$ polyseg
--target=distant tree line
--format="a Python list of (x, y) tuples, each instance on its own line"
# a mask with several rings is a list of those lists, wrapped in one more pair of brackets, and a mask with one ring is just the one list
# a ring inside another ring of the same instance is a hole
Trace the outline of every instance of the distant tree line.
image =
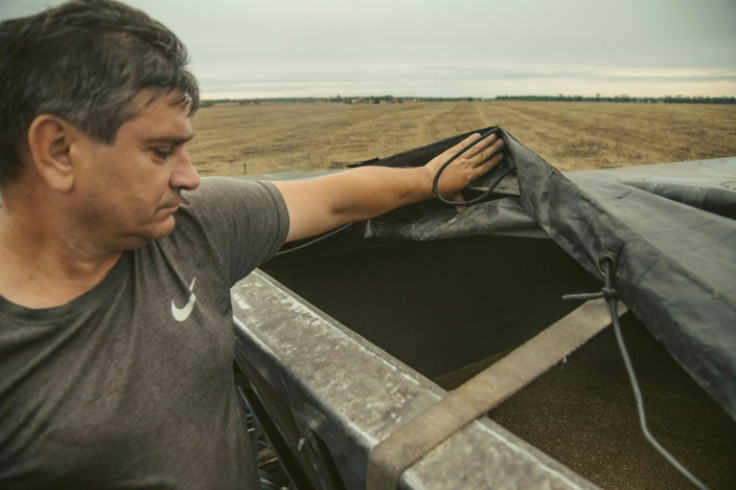
[(200, 101), (200, 107), (210, 107), (215, 105), (232, 104), (248, 105), (259, 104), (304, 103), (320, 103), (324, 102), (333, 103), (358, 104), (368, 104), (418, 102), (465, 101), (484, 100), (483, 98), (463, 97), (402, 97), (389, 95), (367, 96), (344, 96), (338, 95), (327, 97), (294, 97), (272, 98), (226, 99), (208, 99)]
[(517, 96), (497, 96), (494, 100), (533, 101), (555, 101), (578, 102), (622, 102), (645, 103), (686, 103), (709, 104), (736, 104), (736, 97), (731, 97), (723, 96), (719, 97), (701, 96), (685, 96), (679, 95), (675, 96), (653, 97), (634, 97), (627, 95), (605, 96), (597, 95), (593, 97), (588, 96), (570, 95), (565, 95), (561, 94), (556, 96), (537, 96), (533, 95)]
[(470, 97), (402, 97), (389, 95), (369, 96), (343, 96), (339, 95), (327, 97), (295, 97), (273, 98), (228, 99), (212, 99), (202, 100), (200, 106), (205, 107), (227, 104), (251, 105), (256, 104), (312, 103), (379, 104), (384, 103), (427, 102), (497, 100), (502, 101), (553, 101), (576, 102), (610, 102), (633, 103), (685, 103), (708, 104), (736, 104), (736, 97), (684, 96), (644, 97), (634, 97), (626, 95), (606, 96), (597, 95), (593, 97), (576, 95), (565, 95), (561, 94), (556, 96), (524, 95), (508, 95), (498, 96), (493, 99)]

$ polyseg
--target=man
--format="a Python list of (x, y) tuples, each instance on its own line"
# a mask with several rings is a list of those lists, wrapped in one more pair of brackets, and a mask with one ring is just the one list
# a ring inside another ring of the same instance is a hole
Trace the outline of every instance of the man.
[[(256, 488), (252, 449), (242, 423), (232, 378), (233, 337), (229, 287), (292, 240), (313, 235), (347, 222), (366, 219), (396, 207), (430, 197), (433, 174), (460, 146), (415, 169), (361, 168), (310, 181), (266, 183), (198, 178), (184, 147), (193, 136), (189, 118), (199, 105), (196, 81), (186, 69), (186, 49), (172, 33), (137, 10), (107, 0), (83, 0), (0, 25), (0, 182), (3, 198), (0, 221), (0, 488)], [(473, 147), (444, 171), (439, 187), (444, 195), (453, 195), (500, 161), (502, 141), (491, 136)]]

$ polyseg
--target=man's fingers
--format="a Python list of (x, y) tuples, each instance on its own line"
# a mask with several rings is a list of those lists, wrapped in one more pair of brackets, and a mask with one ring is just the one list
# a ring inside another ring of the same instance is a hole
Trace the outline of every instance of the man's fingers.
[(476, 155), (471, 158), (471, 161), (474, 166), (480, 166), (496, 158), (501, 159), (502, 155), (501, 151), (504, 147), (504, 143), (503, 139), (497, 138), (486, 147), (480, 150)]
[[(488, 136), (481, 141), (477, 141), (483, 136), (479, 133), (474, 133), (466, 138), (456, 145), (448, 150), (445, 154), (454, 155), (464, 150), (459, 158), (466, 161), (474, 167), (479, 165), (489, 159), (503, 147), (503, 140), (495, 133)], [(472, 147), (466, 148), (472, 144)]]
[[(465, 201), (465, 197), (461, 192), (450, 197), (449, 200), (456, 202), (463, 202)], [(455, 208), (456, 212), (460, 213), (466, 209), (466, 206), (462, 205), (456, 205)]]
[[(503, 147), (503, 139), (499, 138), (497, 134), (494, 133), (485, 138), (481, 141), (478, 142), (464, 153), (464, 158), (470, 160), (472, 159), (476, 165), (491, 157)], [(476, 138), (467, 143), (469, 144), (478, 139)], [(468, 141), (469, 138), (464, 141)]]
[(482, 151), (476, 155), (469, 160), (473, 166), (477, 167), (478, 166), (483, 164), (488, 158), (486, 151)]
[(477, 142), (472, 148), (469, 148), (465, 154), (466, 158), (470, 158), (479, 154), (495, 143), (498, 137), (495, 133), (485, 138), (481, 141)]
[(489, 136), (480, 141), (482, 135), (479, 133), (473, 133), (454, 146), (449, 150), (456, 153), (463, 150), (472, 144), (475, 144), (463, 153), (468, 154), (474, 154), (481, 149), (486, 147), (488, 143), (488, 139), (495, 137), (495, 133)]
[[(459, 151), (476, 141), (480, 139), (482, 135), (479, 133), (474, 133), (469, 136), (453, 147), (453, 150), (455, 150)], [(477, 143), (480, 144), (482, 143)]]
[(480, 172), (481, 175), (487, 173), (493, 168), (500, 163), (503, 158), (503, 154), (499, 152), (495, 154), (489, 159), (483, 162), (476, 167)]

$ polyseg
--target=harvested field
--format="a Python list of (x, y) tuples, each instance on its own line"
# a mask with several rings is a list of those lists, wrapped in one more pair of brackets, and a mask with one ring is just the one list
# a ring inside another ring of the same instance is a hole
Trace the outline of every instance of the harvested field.
[(736, 156), (736, 105), (563, 102), (451, 101), (447, 102), (409, 102), (389, 104), (301, 103), (231, 104), (202, 108), (192, 120), (197, 137), (189, 144), (190, 155), (201, 175), (237, 175), (268, 172), (341, 168), (347, 164), (376, 157), (384, 157), (463, 132), (494, 125), (503, 127), (525, 145), (561, 170), (576, 170)]

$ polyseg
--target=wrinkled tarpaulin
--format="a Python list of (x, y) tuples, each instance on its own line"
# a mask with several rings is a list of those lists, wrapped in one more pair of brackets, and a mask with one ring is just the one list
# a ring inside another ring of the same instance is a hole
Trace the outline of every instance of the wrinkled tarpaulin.
[[(460, 213), (434, 203), (424, 203), (398, 210), (368, 224), (366, 234), (370, 236), (390, 236), (426, 240), (491, 233), (523, 233), (541, 229), (591, 274), (602, 279), (598, 264), (602, 253), (612, 253), (617, 260), (616, 285), (622, 299), (649, 331), (711, 396), (736, 420), (736, 158), (567, 173), (561, 173), (501, 129), (506, 145), (504, 166), (513, 166), (516, 170), (501, 182), (489, 201), (475, 205)], [(485, 128), (382, 159), (357, 165), (417, 166), (474, 132), (486, 132)], [(487, 176), (471, 184), (471, 193), (483, 190), (493, 178)]]

